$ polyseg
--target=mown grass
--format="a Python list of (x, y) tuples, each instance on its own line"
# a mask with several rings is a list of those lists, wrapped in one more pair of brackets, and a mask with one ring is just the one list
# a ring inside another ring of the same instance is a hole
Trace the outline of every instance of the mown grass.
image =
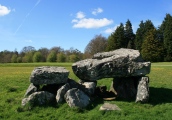
[[(85, 110), (79, 109), (73, 109), (69, 107), (66, 103), (58, 105), (52, 106), (38, 106), (33, 108), (29, 107), (24, 107), (26, 108), (21, 107), (21, 101), (25, 93), (25, 92), (29, 85), (29, 78), (32, 71), (34, 67), (43, 66), (63, 66), (70, 70), (70, 74), (69, 77), (73, 79), (78, 80), (78, 79), (73, 73), (71, 67), (72, 63), (23, 63), (19, 64), (0, 64), (0, 120), (78, 120), (76, 119), (83, 120), (106, 120), (113, 119), (113, 120), (117, 119), (124, 120), (171, 120), (172, 106), (172, 63), (153, 63), (151, 68), (151, 72), (148, 76), (150, 77), (150, 98), (149, 103), (145, 104), (135, 103), (135, 101), (113, 100), (115, 101), (104, 101), (100, 99), (95, 100), (95, 102), (90, 105)], [(100, 106), (105, 102), (114, 103), (120, 107), (122, 111), (99, 111)], [(105, 85), (110, 86), (112, 79), (103, 79), (98, 81), (98, 85)]]

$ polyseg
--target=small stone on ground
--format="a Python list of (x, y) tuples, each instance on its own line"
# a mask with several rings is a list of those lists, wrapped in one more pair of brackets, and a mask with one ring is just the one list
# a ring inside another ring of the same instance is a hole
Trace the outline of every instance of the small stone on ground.
[(104, 103), (100, 108), (99, 110), (121, 110), (117, 105), (108, 103)]

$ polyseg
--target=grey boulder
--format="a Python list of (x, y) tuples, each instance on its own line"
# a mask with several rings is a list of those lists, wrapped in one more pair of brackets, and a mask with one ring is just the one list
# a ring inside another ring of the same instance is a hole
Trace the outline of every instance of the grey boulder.
[(116, 50), (108, 52), (98, 53), (94, 55), (92, 59), (87, 59), (73, 63), (72, 68), (75, 75), (84, 81), (95, 81), (104, 78), (126, 77), (137, 76), (143, 76), (150, 73), (150, 69), (151, 63), (149, 62), (144, 62), (138, 50), (128, 49), (121, 48), (121, 49)]
[(30, 82), (34, 84), (35, 85), (50, 84), (57, 84), (66, 83), (68, 79), (69, 71), (63, 67), (54, 67), (48, 66), (44, 66), (42, 67), (38, 67), (33, 70), (30, 77)]
[(85, 87), (84, 92), (91, 96), (92, 95), (94, 94), (96, 88), (96, 84), (98, 83), (94, 82), (85, 82), (81, 84)]
[(68, 79), (68, 83), (69, 83), (71, 89), (74, 88), (80, 89), (81, 90), (86, 94), (90, 96), (93, 95), (96, 87), (97, 82), (79, 82), (79, 83), (74, 80), (70, 79)]
[(25, 97), (22, 101), (22, 106), (24, 106), (29, 103), (29, 104), (34, 106), (41, 105), (45, 105), (52, 104), (54, 102), (55, 98), (55, 96), (51, 93), (45, 91), (41, 91), (39, 92), (35, 92), (30, 95), (26, 98)]
[(71, 88), (73, 89), (68, 90), (65, 95), (65, 99), (69, 106), (72, 107), (84, 108), (90, 103), (90, 99), (84, 92), (79, 89), (75, 88)]
[(56, 102), (58, 103), (62, 103), (64, 100), (64, 96), (69, 89), (70, 89), (70, 85), (67, 83), (64, 85), (59, 89), (58, 89), (56, 97)]
[(38, 91), (38, 87), (34, 85), (32, 84), (34, 83), (31, 83), (28, 88), (24, 96), (25, 97), (26, 97), (32, 94), (33, 93)]

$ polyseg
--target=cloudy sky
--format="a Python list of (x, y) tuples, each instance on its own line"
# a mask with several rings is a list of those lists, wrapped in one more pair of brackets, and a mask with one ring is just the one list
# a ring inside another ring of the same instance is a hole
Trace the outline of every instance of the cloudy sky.
[(72, 47), (77, 49), (83, 52), (86, 46), (89, 42), (96, 35), (102, 34), (103, 36), (108, 37), (116, 28), (121, 22), (125, 24), (128, 18), (130, 20), (133, 26), (133, 30), (136, 31), (141, 20), (145, 21), (150, 19), (157, 28), (161, 24), (167, 12), (172, 15), (172, 0), (50, 0), (0, 0), (0, 51), (7, 50), (13, 51), (16, 50), (20, 52), (23, 47), (28, 46), (34, 46), (37, 50), (42, 47), (45, 47), (49, 49), (55, 46), (60, 46), (66, 50)]

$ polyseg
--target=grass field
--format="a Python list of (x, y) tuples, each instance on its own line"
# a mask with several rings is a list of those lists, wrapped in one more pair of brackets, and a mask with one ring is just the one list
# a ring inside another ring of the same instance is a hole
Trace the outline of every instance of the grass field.
[[(69, 77), (73, 79), (78, 80), (78, 79), (73, 73), (71, 67), (72, 63), (23, 63), (21, 64), (0, 64), (0, 120), (112, 120), (110, 119), (117, 120), (171, 120), (172, 108), (172, 63), (152, 63), (151, 72), (148, 76), (150, 77), (150, 98), (149, 103), (145, 104), (135, 103), (135, 101), (127, 101), (119, 100), (109, 101), (97, 100), (86, 109), (84, 110), (73, 109), (69, 107), (66, 103), (54, 106), (49, 106), (29, 108), (30, 107), (22, 108), (21, 105), (21, 101), (25, 93), (25, 92), (29, 85), (29, 78), (32, 71), (34, 67), (43, 66), (63, 66), (70, 70), (70, 74)], [(99, 111), (100, 106), (105, 102), (117, 104), (121, 109), (121, 111)], [(110, 86), (112, 79), (103, 79), (98, 81), (98, 85), (105, 85)]]

